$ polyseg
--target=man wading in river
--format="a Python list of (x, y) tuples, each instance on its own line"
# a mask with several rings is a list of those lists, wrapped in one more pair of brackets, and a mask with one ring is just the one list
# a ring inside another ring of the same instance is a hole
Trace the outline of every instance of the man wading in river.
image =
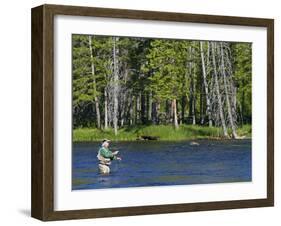
[(109, 140), (106, 139), (102, 141), (102, 147), (99, 149), (97, 157), (99, 161), (99, 167), (100, 173), (104, 174), (108, 174), (110, 173), (110, 169), (109, 165), (110, 165), (112, 160), (121, 160), (121, 158), (119, 157), (117, 157), (118, 151), (113, 151), (115, 152), (110, 151), (108, 147), (109, 147)]

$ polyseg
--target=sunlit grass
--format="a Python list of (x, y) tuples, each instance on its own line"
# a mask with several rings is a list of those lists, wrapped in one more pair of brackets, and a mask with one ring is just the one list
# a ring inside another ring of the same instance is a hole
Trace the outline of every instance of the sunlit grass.
[(237, 132), (239, 136), (251, 137), (252, 131), (252, 126), (249, 124), (245, 125), (242, 125), (244, 126), (237, 128)]
[[(189, 140), (196, 139), (218, 139), (222, 138), (222, 129), (218, 127), (212, 127), (193, 125), (180, 125), (177, 130), (171, 125), (150, 125), (146, 126), (136, 126), (120, 128), (116, 137), (114, 134), (114, 129), (109, 129), (105, 130), (93, 128), (78, 128), (73, 131), (73, 142), (82, 141), (99, 141), (106, 138), (111, 140), (118, 141), (132, 141), (136, 140), (141, 136), (152, 136), (157, 137), (161, 140), (166, 141)], [(237, 128), (237, 132), (239, 136), (251, 137), (251, 125), (244, 125), (243, 127)]]

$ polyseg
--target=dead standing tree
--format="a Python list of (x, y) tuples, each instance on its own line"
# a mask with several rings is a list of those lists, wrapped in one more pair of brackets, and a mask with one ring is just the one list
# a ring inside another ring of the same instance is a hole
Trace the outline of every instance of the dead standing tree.
[(188, 68), (190, 79), (190, 84), (189, 89), (190, 93), (189, 98), (189, 118), (190, 116), (192, 120), (192, 124), (195, 125), (196, 123), (196, 79), (195, 70), (194, 55), (195, 54), (194, 47), (194, 42), (191, 42), (188, 52), (188, 59), (187, 59), (189, 63), (188, 66), (190, 68)]
[(119, 72), (118, 61), (119, 49), (117, 45), (119, 38), (117, 37), (113, 37), (113, 122), (114, 132), (116, 136), (118, 132), (118, 103), (119, 81)]
[[(219, 45), (220, 50), (219, 52), (221, 56), (221, 72), (223, 79), (224, 88), (226, 101), (227, 107), (226, 105), (228, 116), (228, 118), (232, 132), (232, 135), (234, 139), (237, 139), (238, 137), (236, 131), (236, 126), (234, 123), (233, 115), (232, 106), (229, 94), (229, 85), (228, 86), (229, 81), (227, 81), (226, 71), (225, 64), (225, 52), (222, 41), (221, 43), (220, 41), (220, 47)], [(232, 96), (235, 94), (233, 93), (230, 94)], [(229, 76), (231, 76), (230, 74)]]
[(93, 37), (89, 35), (88, 37), (89, 47), (90, 57), (91, 65), (92, 81), (93, 79), (92, 85), (93, 83), (93, 94), (94, 98), (95, 106), (97, 125), (98, 128), (101, 128), (101, 119), (100, 115), (99, 102), (97, 96), (96, 78), (95, 71), (95, 66), (93, 54), (92, 38)]
[(213, 69), (215, 84), (214, 84), (215, 86), (216, 94), (218, 102), (218, 107), (220, 119), (223, 130), (223, 135), (226, 137), (228, 137), (228, 135), (225, 120), (223, 109), (222, 99), (221, 96), (219, 83), (217, 67), (216, 58), (216, 52), (217, 44), (216, 42), (212, 42), (211, 44), (212, 48), (212, 53)]
[[(209, 92), (207, 80), (207, 72), (205, 64), (205, 59), (203, 47), (203, 43), (204, 42), (200, 41), (200, 52), (202, 64), (202, 67), (203, 79), (205, 91), (206, 101), (206, 110), (208, 117), (209, 126), (211, 127), (212, 125), (211, 110), (210, 105)], [(209, 42), (208, 44), (208, 49), (209, 47)]]

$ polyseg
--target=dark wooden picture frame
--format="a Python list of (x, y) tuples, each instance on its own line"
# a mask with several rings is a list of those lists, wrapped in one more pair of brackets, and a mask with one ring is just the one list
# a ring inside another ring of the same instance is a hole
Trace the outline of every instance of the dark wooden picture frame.
[[(274, 20), (270, 19), (218, 16), (160, 12), (128, 10), (118, 9), (98, 8), (52, 5), (43, 5), (32, 9), (32, 190), (31, 211), (32, 217), (45, 221), (56, 220), (91, 218), (135, 215), (169, 213), (195, 211), (228, 209), (273, 206), (274, 204)], [(227, 25), (233, 25), (263, 27), (267, 28), (267, 198), (263, 199), (255, 199), (232, 201), (204, 202), (205, 203), (184, 203), (164, 205), (145, 206), (114, 208), (106, 208), (81, 210), (59, 211), (54, 211), (54, 143), (53, 139), (54, 129), (54, 61), (54, 15), (90, 16), (101, 17), (165, 21), (188, 22)]]

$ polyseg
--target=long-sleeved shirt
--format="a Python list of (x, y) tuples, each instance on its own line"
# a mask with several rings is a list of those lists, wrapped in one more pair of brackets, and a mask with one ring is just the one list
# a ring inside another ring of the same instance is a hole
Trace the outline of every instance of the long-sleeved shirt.
[(112, 160), (116, 158), (115, 154), (114, 156), (113, 154), (108, 148), (102, 147), (99, 149), (99, 155), (100, 155), (105, 158), (108, 158)]

